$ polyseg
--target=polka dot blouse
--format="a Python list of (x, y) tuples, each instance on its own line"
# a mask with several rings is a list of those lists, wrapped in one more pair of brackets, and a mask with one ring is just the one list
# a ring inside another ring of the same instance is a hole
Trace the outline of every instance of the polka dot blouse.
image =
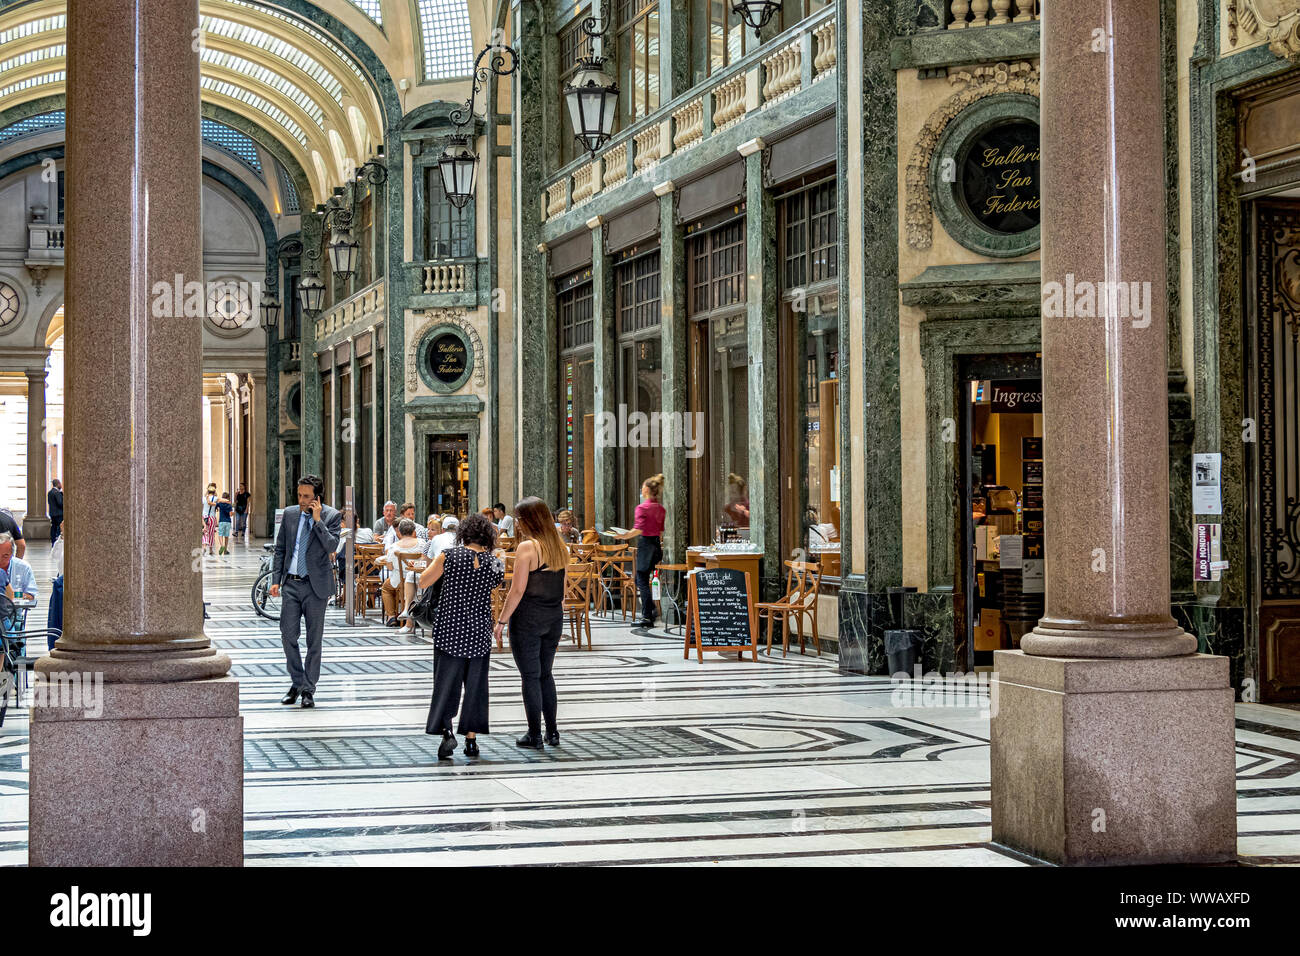
[[(472, 658), (488, 655), (491, 649), (493, 625), (490, 593), (504, 581), (504, 565), (494, 554), (476, 552), (460, 545), (445, 551), (441, 595), (436, 609), (434, 633), (435, 647), (449, 655), (462, 658)], [(473, 567), (477, 557), (479, 567)]]

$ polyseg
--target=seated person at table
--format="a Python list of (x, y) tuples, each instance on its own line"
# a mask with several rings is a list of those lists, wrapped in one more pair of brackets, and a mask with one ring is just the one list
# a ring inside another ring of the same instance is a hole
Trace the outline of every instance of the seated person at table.
[(10, 533), (0, 533), (0, 567), (7, 575), (15, 597), (21, 599), (36, 599), (39, 593), (34, 574), (30, 565), (22, 559), (14, 556), (14, 542)]
[(555, 525), (564, 543), (578, 543), (580, 535), (574, 524), (574, 516), (572, 510), (564, 509), (557, 513)]
[(442, 520), (442, 533), (431, 538), (425, 551), (426, 556), (431, 559), (436, 558), (438, 554), (447, 549), (455, 546), (459, 521), (454, 515), (447, 515)]
[(422, 548), (416, 533), (417, 526), (414, 521), (404, 518), (398, 522), (396, 537), (386, 544), (386, 554), (376, 561), (384, 566), (381, 594), (387, 626), (399, 626), (398, 617), (414, 598), (418, 571), (407, 571), (405, 575), (399, 574), (397, 552), (420, 552)]

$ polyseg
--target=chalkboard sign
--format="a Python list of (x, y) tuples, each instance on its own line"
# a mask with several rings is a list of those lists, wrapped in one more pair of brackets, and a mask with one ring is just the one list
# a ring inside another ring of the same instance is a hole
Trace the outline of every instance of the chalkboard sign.
[(732, 568), (699, 568), (688, 575), (688, 612), (684, 657), (688, 658), (693, 646), (702, 663), (704, 648), (733, 649), (752, 652), (757, 662), (757, 629), (752, 583), (748, 571)]

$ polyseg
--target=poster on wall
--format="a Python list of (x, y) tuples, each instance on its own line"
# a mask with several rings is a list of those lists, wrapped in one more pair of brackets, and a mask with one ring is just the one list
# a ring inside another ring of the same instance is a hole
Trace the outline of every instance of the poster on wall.
[(1045, 559), (1043, 537), (1035, 535), (1024, 535), (1022, 549), (1022, 594), (1037, 594), (1045, 592)]
[(1219, 581), (1227, 563), (1221, 560), (1221, 524), (1199, 523), (1195, 525), (1194, 546), (1194, 581)]
[(1215, 515), (1222, 515), (1221, 484), (1221, 455), (1217, 453), (1199, 453), (1193, 455), (1193, 480), (1192, 497), (1194, 514)]

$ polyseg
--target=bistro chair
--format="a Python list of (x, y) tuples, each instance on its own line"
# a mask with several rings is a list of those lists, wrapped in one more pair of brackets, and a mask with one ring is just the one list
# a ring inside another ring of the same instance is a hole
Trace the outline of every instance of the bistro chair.
[(571, 639), (581, 648), (581, 636), (585, 630), (588, 650), (592, 648), (590, 619), (596, 566), (594, 562), (570, 564), (566, 570), (563, 609), (568, 621)]
[(767, 618), (767, 654), (771, 654), (773, 631), (776, 620), (780, 618), (782, 631), (783, 656), (787, 656), (790, 638), (790, 626), (793, 621), (798, 630), (799, 652), (804, 654), (804, 618), (810, 618), (812, 640), (818, 656), (820, 655), (817, 611), (821, 572), (819, 566), (815, 562), (785, 561), (788, 570), (786, 594), (777, 601), (759, 603), (757, 607), (760, 619)]
[(597, 614), (608, 609), (612, 615), (613, 589), (618, 588), (623, 619), (626, 620), (629, 605), (627, 600), (629, 593), (635, 598), (636, 588), (634, 575), (628, 573), (626, 566), (634, 560), (634, 556), (630, 552), (627, 544), (625, 542), (612, 545), (597, 545), (595, 551), (595, 562), (597, 566), (597, 583), (599, 587)]
[(367, 608), (378, 606), (382, 585), (382, 575), (383, 567), (377, 561), (385, 554), (382, 544), (356, 544), (354, 554), (356, 568), (354, 582), (356, 590), (356, 607), (364, 620)]
[(507, 569), (501, 584), (491, 592), (491, 612), (494, 625), (499, 619), (502, 612), (512, 584), (513, 572)]
[(596, 545), (599, 541), (599, 533), (593, 528), (591, 529), (585, 529), (581, 531), (580, 543), (584, 545)]
[[(675, 630), (681, 634), (685, 623), (685, 602), (681, 592), (681, 582), (688, 569), (686, 564), (659, 563), (656, 567), (660, 573), (661, 593), (660, 606), (665, 625), (665, 630), (671, 633)], [(665, 578), (665, 573), (673, 573), (674, 585), (671, 590)], [(667, 611), (670, 607), (673, 612), (673, 625), (668, 625), (668, 616)]]

